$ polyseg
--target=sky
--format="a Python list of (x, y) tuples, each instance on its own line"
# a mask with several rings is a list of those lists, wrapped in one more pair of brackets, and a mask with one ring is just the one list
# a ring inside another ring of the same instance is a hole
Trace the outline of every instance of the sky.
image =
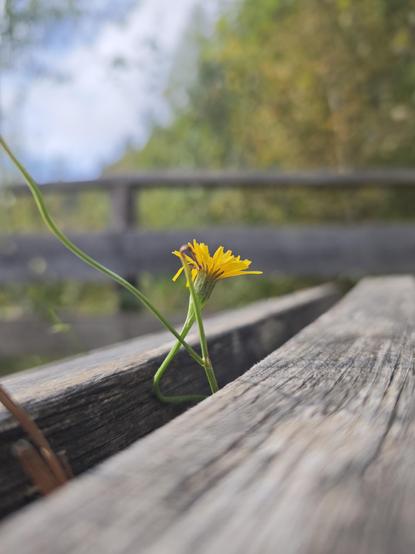
[(53, 77), (36, 79), (24, 64), (3, 74), (0, 83), (0, 110), (2, 125), (2, 133), (39, 180), (90, 178), (98, 176), (105, 167), (120, 156), (128, 143), (138, 147), (146, 143), (154, 123), (166, 124), (171, 114), (165, 92), (174, 63), (177, 50), (183, 44), (184, 36), (197, 7), (203, 12), (207, 28), (212, 27), (223, 7), (230, 2), (223, 0), (138, 0), (130, 2), (125, 18), (105, 19), (95, 27), (93, 33), (84, 34), (69, 33), (71, 38), (58, 40), (59, 33), (37, 49), (37, 58)]

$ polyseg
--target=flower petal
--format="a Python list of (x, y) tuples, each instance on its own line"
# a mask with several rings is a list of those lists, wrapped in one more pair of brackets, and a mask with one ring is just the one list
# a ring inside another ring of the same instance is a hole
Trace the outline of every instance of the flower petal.
[(173, 282), (175, 282), (180, 276), (184, 269), (183, 267), (184, 266), (180, 267), (178, 271), (176, 273), (172, 279)]

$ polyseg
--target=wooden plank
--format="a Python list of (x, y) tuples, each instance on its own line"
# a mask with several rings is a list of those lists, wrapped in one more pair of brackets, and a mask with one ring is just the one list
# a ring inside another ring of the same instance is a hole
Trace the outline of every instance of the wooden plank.
[[(259, 228), (220, 228), (172, 231), (140, 231), (120, 233), (110, 233), (73, 236), (73, 240), (82, 248), (120, 274), (133, 274), (139, 270), (154, 273), (174, 272), (177, 267), (177, 260), (171, 255), (171, 251), (192, 238), (205, 241), (214, 248), (220, 243), (254, 260), (256, 267), (273, 274), (333, 277), (339, 275), (358, 277), (371, 274), (415, 272), (415, 225), (361, 225), (356, 226), (314, 226)], [(69, 253), (52, 237), (46, 235), (34, 236), (15, 236), (4, 238), (0, 247), (0, 283), (33, 281), (37, 279), (60, 280), (70, 279), (86, 281), (98, 281), (105, 278), (76, 259)]]
[[(0, 319), (0, 358), (10, 358), (18, 356), (37, 355), (45, 355), (58, 358), (127, 340), (143, 334), (155, 332), (160, 329), (160, 323), (148, 312), (141, 313), (125, 312), (99, 316), (62, 316), (62, 322), (68, 326), (68, 330), (63, 332), (55, 332), (52, 324), (48, 321), (35, 316), (21, 318), (9, 321)], [(178, 323), (180, 319), (176, 316), (172, 320)]]
[(415, 282), (412, 276), (366, 280), (329, 312), (214, 396), (113, 458), (48, 499), (10, 520), (0, 530), (0, 540), (5, 552), (70, 554), (77, 552), (173, 554), (225, 552), (233, 554), (244, 552), (298, 554), (407, 554), (415, 551), (415, 446), (414, 370)]
[[(130, 444), (135, 440), (162, 425), (182, 411), (183, 407), (161, 405), (153, 396), (151, 390), (152, 378), (171, 344), (168, 334), (163, 333), (138, 339), (61, 363), (47, 366), (43, 370), (29, 371), (4, 379), (3, 383), (16, 400), (28, 409), (57, 451), (65, 450), (75, 473), (78, 474)], [(283, 297), (264, 301), (217, 316), (208, 321), (207, 330), (211, 356), (221, 385), (232, 380), (323, 312), (337, 300), (339, 294), (333, 286), (322, 286)], [(35, 494), (12, 454), (12, 446), (23, 436), (17, 425), (0, 405), (0, 514), (4, 515), (34, 498)], [(204, 374), (187, 355), (180, 353), (170, 368), (163, 387), (168, 393), (207, 392)], [(194, 334), (190, 343), (196, 344)]]
[[(51, 182), (42, 184), (43, 192), (52, 192), (58, 190), (64, 192), (76, 192), (93, 189), (108, 190), (120, 187), (145, 188), (175, 187), (182, 188), (198, 186), (208, 188), (229, 187), (246, 188), (257, 188), (261, 189), (265, 187), (278, 188), (359, 188), (363, 186), (376, 187), (413, 187), (415, 183), (415, 169), (410, 168), (389, 170), (385, 169), (353, 170), (341, 172), (322, 169), (314, 171), (295, 172), (240, 170), (235, 171), (175, 170), (150, 171), (124, 175), (110, 175), (91, 180), (64, 182)], [(27, 187), (20, 185), (16, 185), (10, 189), (17, 194), (27, 194)]]
[(134, 190), (130, 188), (120, 187), (111, 191), (111, 228), (115, 231), (125, 231), (123, 230), (134, 228), (138, 221), (137, 213), (136, 212), (135, 199), (136, 195)]
[[(111, 189), (111, 229), (116, 232), (121, 233), (133, 229), (138, 223), (138, 215), (135, 204), (136, 192), (134, 188), (121, 187)], [(119, 307), (120, 311), (128, 311), (134, 302), (128, 293), (124, 288), (114, 285), (118, 292), (119, 302)], [(130, 274), (122, 274), (122, 277), (135, 286), (138, 286), (137, 272)]]

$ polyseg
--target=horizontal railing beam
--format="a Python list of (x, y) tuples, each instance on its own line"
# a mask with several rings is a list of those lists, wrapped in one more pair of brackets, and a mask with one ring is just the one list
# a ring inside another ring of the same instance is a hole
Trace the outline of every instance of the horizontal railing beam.
[[(298, 172), (262, 171), (216, 171), (198, 170), (192, 171), (170, 170), (142, 172), (133, 174), (104, 176), (96, 179), (67, 182), (50, 182), (42, 184), (42, 191), (47, 192), (79, 192), (92, 189), (105, 190), (112, 190), (119, 187), (149, 189), (166, 187), (171, 188), (203, 187), (210, 188), (231, 187), (255, 189), (270, 188), (346, 188), (373, 187), (415, 187), (415, 168), (387, 170), (380, 169), (358, 170), (339, 172), (328, 170), (322, 170)], [(17, 194), (29, 192), (24, 185), (18, 184), (9, 188)]]
[[(138, 270), (154, 274), (174, 272), (177, 268), (177, 260), (170, 252), (193, 238), (206, 242), (213, 248), (221, 244), (255, 261), (255, 268), (264, 270), (266, 274), (275, 274), (330, 277), (340, 275), (355, 277), (369, 274), (415, 272), (415, 225), (366, 225), (346, 226), (336, 225), (332, 226), (315, 226), (260, 228), (211, 228), (199, 230), (106, 232), (97, 234), (73, 235), (74, 242), (97, 259), (121, 274), (135, 274)], [(47, 235), (15, 235), (3, 238), (0, 244), (0, 283), (64, 280), (96, 281), (107, 279), (78, 260), (53, 238)]]

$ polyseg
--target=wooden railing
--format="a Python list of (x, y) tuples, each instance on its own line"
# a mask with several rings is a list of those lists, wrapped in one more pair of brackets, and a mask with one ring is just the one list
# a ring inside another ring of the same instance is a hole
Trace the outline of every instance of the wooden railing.
[[(235, 171), (208, 171), (204, 170), (188, 171), (173, 170), (149, 171), (126, 175), (113, 175), (91, 180), (83, 180), (68, 182), (49, 182), (42, 185), (44, 191), (54, 191), (58, 188), (63, 191), (77, 192), (89, 189), (104, 189), (111, 190), (123, 188), (130, 189), (147, 189), (169, 187), (177, 187), (181, 188), (198, 186), (212, 188), (232, 187), (257, 188), (269, 187), (274, 188), (301, 187), (358, 188), (362, 186), (387, 187), (415, 187), (415, 169), (409, 169), (377, 170), (367, 170), (336, 172), (325, 170), (294, 172), (260, 171), (243, 170)], [(23, 185), (16, 185), (12, 187), (13, 192), (26, 194), (28, 189)]]
[[(182, 408), (160, 405), (151, 394), (152, 376), (169, 349), (170, 340), (165, 334), (139, 339), (6, 379), (3, 384), (39, 425), (57, 452), (64, 452), (76, 475), (90, 471), (57, 493), (6, 519), (0, 526), (0, 545), (5, 552), (74, 554), (81, 551), (122, 554), (144, 551), (184, 554), (192, 552), (264, 552), (319, 553), (413, 552), (415, 546), (413, 452), (414, 409), (413, 334), (415, 306), (415, 280), (410, 276), (366, 278), (337, 305), (338, 293), (332, 286), (324, 286), (228, 312), (208, 323), (207, 335), (222, 391), (175, 419)], [(294, 274), (328, 275), (415, 271), (415, 225), (379, 225), (254, 228), (153, 232), (130, 228), (134, 221), (132, 196), (141, 188), (166, 186), (247, 187), (338, 187), (383, 186), (413, 187), (415, 173), (402, 171), (395, 174), (311, 175), (301, 175), (200, 174), (192, 176), (145, 176), (62, 185), (62, 192), (101, 186), (113, 195), (113, 230), (97, 235), (75, 235), (77, 243), (124, 274), (173, 269), (167, 252), (194, 235), (214, 244), (220, 241), (254, 258), (260, 268)], [(32, 279), (30, 257), (45, 257), (50, 278), (96, 279), (48, 236), (7, 237), (0, 255), (0, 282)], [(0, 406), (0, 515), (8, 514), (34, 499), (39, 492), (26, 475), (17, 446), (29, 441), (16, 421)], [(180, 352), (164, 384), (167, 392), (203, 390), (204, 378)], [(188, 339), (196, 347), (196, 335)], [(47, 184), (44, 191), (57, 190)]]
[[(351, 193), (362, 187), (387, 187), (405, 189), (415, 187), (415, 169), (389, 171), (366, 171), (343, 173), (334, 173), (325, 171), (294, 173), (236, 171), (226, 172), (180, 172), (176, 171), (148, 172), (135, 175), (106, 177), (95, 180), (66, 183), (47, 183), (43, 185), (43, 192), (77, 193), (89, 190), (105, 190), (111, 195), (111, 221), (107, 231), (89, 234), (73, 233), (74, 241), (94, 256), (120, 273), (131, 278), (141, 271), (156, 273), (174, 271), (175, 262), (168, 252), (191, 238), (201, 239), (213, 246), (222, 243), (254, 259), (257, 265), (269, 273), (275, 272), (290, 275), (336, 276), (341, 275), (356, 277), (367, 274), (415, 272), (415, 226), (404, 224), (328, 225), (268, 227), (229, 227), (167, 231), (140, 230), (135, 209), (135, 197), (141, 190), (201, 187), (208, 189), (242, 188), (252, 190), (300, 188), (318, 190), (350, 189)], [(42, 279), (94, 281), (101, 279), (100, 275), (73, 258), (54, 238), (46, 235), (24, 235), (8, 236), (0, 242), (0, 283), (31, 281), (39, 278), (37, 261), (42, 260)], [(15, 186), (11, 189), (16, 195), (27, 194), (25, 186)]]

